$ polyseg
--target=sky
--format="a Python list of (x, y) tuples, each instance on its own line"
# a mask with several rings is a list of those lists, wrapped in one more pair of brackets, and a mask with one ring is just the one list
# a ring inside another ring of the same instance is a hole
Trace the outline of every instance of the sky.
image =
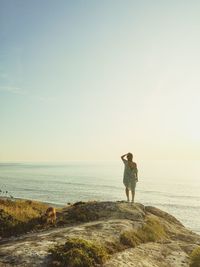
[(200, 1), (170, 0), (166, 1), (154, 0), (104, 0), (100, 1), (94, 0), (53, 0), (0, 0), (0, 161), (23, 161), (118, 160), (123, 153), (132, 152), (136, 159), (200, 159), (200, 125), (199, 121), (200, 109), (200, 49)]

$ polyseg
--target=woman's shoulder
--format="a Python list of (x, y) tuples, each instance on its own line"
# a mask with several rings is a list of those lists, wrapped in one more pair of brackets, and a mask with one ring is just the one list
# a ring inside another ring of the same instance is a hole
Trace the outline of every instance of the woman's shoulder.
[(137, 164), (134, 162), (130, 162), (129, 165), (131, 168), (137, 168)]

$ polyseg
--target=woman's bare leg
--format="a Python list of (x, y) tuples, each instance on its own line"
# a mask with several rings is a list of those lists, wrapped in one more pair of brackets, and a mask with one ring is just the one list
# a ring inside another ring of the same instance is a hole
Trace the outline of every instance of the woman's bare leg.
[(132, 191), (131, 190), (132, 196), (132, 203), (134, 203), (135, 191), (136, 190)]
[(125, 191), (127, 198), (128, 203), (130, 201), (129, 196), (129, 190), (126, 186)]

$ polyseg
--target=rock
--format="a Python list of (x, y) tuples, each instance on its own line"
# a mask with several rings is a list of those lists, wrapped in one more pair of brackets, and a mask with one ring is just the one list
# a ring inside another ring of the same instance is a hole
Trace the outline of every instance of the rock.
[(176, 224), (180, 226), (183, 226), (180, 221), (179, 221), (173, 216), (169, 214), (168, 213), (161, 210), (157, 208), (150, 206), (146, 206), (145, 209), (145, 211), (153, 214), (161, 218), (163, 218), (170, 223), (172, 223)]
[[(122, 202), (87, 202), (85, 203), (78, 203), (65, 208), (59, 212), (59, 217), (62, 227), (57, 222), (57, 227), (26, 234), (19, 237), (12, 237), (0, 240), (0, 266), (24, 266), (31, 267), (47, 266), (50, 259), (49, 248), (59, 244), (64, 244), (67, 239), (75, 237), (97, 242), (105, 247), (111, 257), (101, 266), (108, 267), (141, 267), (184, 267), (189, 266), (189, 254), (194, 248), (200, 244), (200, 236), (188, 230), (175, 218), (169, 214), (153, 207), (147, 207), (138, 203), (134, 204)], [(120, 235), (125, 232), (136, 235), (139, 240), (134, 248), (123, 244), (120, 240)], [(159, 228), (155, 237), (152, 236), (155, 226)], [(148, 242), (151, 238), (155, 238), (155, 242)], [(159, 238), (159, 233), (162, 233), (162, 238)], [(59, 262), (55, 261), (58, 267)], [(150, 239), (145, 238), (149, 235)]]

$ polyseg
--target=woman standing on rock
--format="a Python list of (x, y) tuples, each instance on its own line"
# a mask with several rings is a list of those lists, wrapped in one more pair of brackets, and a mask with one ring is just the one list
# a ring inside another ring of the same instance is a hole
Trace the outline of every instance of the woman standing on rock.
[[(132, 204), (134, 201), (135, 192), (136, 182), (138, 182), (138, 174), (137, 165), (134, 161), (133, 163), (133, 157), (132, 153), (128, 153), (126, 154), (121, 156), (121, 158), (124, 163), (124, 171), (123, 182), (125, 186), (125, 190), (128, 202), (130, 201), (129, 196), (129, 190), (131, 191), (132, 197)], [(123, 158), (126, 157), (127, 157), (127, 160)]]

